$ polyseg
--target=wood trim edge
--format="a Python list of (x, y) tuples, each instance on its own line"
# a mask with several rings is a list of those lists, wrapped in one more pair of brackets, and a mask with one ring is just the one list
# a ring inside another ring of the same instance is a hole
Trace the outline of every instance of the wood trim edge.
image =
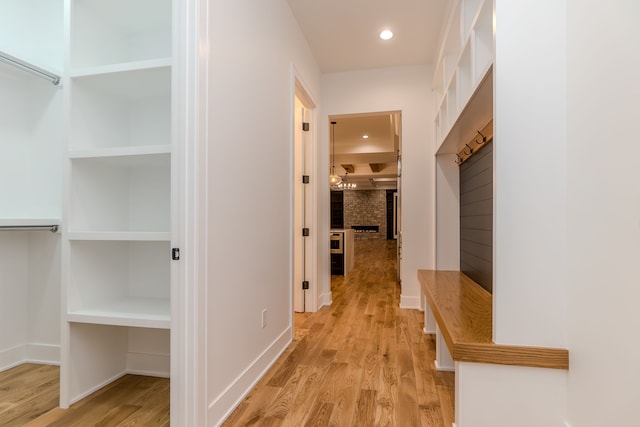
[(443, 308), (439, 307), (423, 274), (418, 269), (418, 278), (423, 292), (429, 304), (453, 359), (457, 361), (531, 367), (569, 370), (569, 349), (498, 344), (491, 342), (460, 342), (453, 336), (442, 312)]

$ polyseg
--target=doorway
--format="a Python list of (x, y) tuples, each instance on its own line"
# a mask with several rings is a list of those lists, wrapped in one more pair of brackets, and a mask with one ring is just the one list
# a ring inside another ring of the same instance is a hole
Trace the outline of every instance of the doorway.
[[(399, 272), (401, 256), (401, 144), (402, 115), (400, 110), (338, 115), (332, 115), (328, 117), (330, 188), (330, 216), (331, 232), (354, 233), (354, 245), (356, 249), (360, 240), (395, 240), (397, 244), (396, 259)], [(348, 271), (348, 268), (334, 268), (334, 254), (331, 254), (331, 271)]]

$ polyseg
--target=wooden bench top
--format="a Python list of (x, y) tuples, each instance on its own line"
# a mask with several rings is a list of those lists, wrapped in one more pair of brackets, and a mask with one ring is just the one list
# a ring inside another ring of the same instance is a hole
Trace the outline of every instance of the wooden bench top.
[(453, 359), (459, 361), (563, 369), (568, 369), (569, 361), (567, 349), (495, 344), (492, 340), (492, 298), (491, 294), (460, 271), (418, 270), (419, 281)]

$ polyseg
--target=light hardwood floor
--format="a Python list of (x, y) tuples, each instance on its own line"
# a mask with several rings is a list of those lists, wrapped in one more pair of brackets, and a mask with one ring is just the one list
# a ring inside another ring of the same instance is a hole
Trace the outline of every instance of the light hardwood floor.
[(169, 426), (169, 379), (130, 375), (126, 375), (65, 410), (57, 408), (59, 392), (59, 368), (55, 366), (24, 364), (0, 374), (0, 427), (38, 427), (49, 426), (53, 427), (124, 426)]
[[(356, 246), (356, 266), (347, 277), (337, 276), (332, 277), (333, 304), (314, 313), (294, 314), (295, 334), (293, 343), (225, 423), (224, 427), (239, 426), (397, 426), (450, 427), (453, 420), (454, 374), (437, 372), (433, 368), (435, 346), (432, 336), (422, 334), (422, 314), (416, 310), (399, 310), (400, 287), (396, 281), (395, 241), (357, 241)], [(169, 381), (165, 379), (128, 375), (102, 389), (65, 410), (56, 408), (58, 400), (58, 368), (44, 365), (23, 365), (0, 374), (0, 426), (65, 426), (164, 426), (169, 424)]]
[(294, 314), (295, 334), (293, 343), (225, 423), (224, 427), (257, 425), (264, 426), (410, 426), (449, 427), (453, 421), (454, 377), (452, 373), (436, 372), (433, 368), (435, 345), (433, 337), (422, 333), (423, 317), (420, 311), (399, 309), (400, 285), (396, 282), (395, 241), (356, 241), (356, 266), (347, 277), (337, 276), (332, 277), (333, 304), (314, 313)]

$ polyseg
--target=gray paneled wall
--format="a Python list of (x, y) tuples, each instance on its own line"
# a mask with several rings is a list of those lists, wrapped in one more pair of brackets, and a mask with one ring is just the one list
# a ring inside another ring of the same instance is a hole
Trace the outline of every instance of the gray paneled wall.
[(477, 153), (460, 166), (460, 267), (463, 272), (490, 292), (492, 292), (493, 196), (493, 142), (490, 142)]

